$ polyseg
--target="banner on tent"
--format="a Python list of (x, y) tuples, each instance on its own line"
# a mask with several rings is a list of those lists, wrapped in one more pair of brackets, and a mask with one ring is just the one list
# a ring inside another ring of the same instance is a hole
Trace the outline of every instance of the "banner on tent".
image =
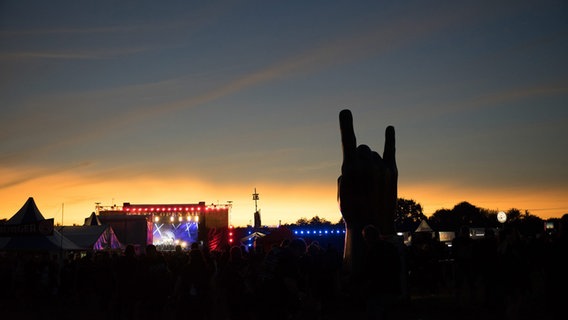
[(4, 224), (0, 224), (0, 237), (20, 236), (37, 235), (53, 235), (54, 225), (54, 218), (28, 223), (12, 225)]

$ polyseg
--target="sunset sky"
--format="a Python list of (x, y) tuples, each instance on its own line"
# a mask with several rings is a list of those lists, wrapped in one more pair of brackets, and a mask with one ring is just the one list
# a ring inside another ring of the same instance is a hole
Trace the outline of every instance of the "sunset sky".
[(336, 199), (336, 182), (342, 161), (338, 116), (341, 109), (352, 109), (357, 140), (382, 152), (385, 127), (395, 126), (400, 197), (420, 202), (426, 215), (464, 201), (489, 210), (521, 209), (546, 219), (568, 213), (568, 2), (562, 0), (514, 1), (94, 1), (0, 1), (0, 219), (10, 217), (32, 196), (45, 217), (65, 224), (82, 223), (100, 201), (101, 205), (191, 203), (232, 203), (231, 224), (252, 224), (254, 208), (252, 194), (257, 188), (263, 224), (291, 223), (302, 217), (320, 216), (336, 223), (341, 218)]

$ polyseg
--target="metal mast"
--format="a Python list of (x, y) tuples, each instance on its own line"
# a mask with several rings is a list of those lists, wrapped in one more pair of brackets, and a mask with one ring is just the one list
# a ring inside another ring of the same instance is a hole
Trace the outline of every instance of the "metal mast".
[(253, 199), (255, 202), (255, 212), (258, 212), (257, 203), (259, 199), (259, 195), (256, 190), (256, 189), (255, 187), (254, 191), (253, 195), (252, 193)]

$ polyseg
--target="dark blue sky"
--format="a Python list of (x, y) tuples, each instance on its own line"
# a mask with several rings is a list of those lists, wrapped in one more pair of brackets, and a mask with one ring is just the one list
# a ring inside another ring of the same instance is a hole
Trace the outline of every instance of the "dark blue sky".
[(46, 216), (59, 216), (64, 202), (66, 216), (79, 222), (94, 210), (94, 203), (144, 203), (233, 202), (232, 222), (242, 225), (251, 222), (254, 205), (251, 194), (256, 186), (261, 195), (260, 208), (267, 225), (317, 215), (336, 222), (340, 216), (335, 198), (335, 182), (340, 170), (341, 152), (337, 113), (344, 108), (352, 109), (358, 141), (381, 151), (385, 126), (394, 125), (397, 132), (397, 157), (400, 174), (398, 195), (422, 203), (427, 214), (463, 201), (497, 211), (515, 207), (547, 218), (568, 212), (568, 139), (568, 4), (564, 1), (435, 1), (46, 1), (2, 1), (0, 10), (0, 217), (9, 217), (32, 195)]

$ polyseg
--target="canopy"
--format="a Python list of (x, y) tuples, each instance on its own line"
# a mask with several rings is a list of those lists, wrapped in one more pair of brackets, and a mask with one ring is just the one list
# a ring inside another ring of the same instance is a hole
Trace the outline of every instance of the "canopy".
[(33, 198), (34, 197), (29, 197), (28, 199), (18, 212), (11, 217), (11, 218), (7, 220), (6, 224), (11, 225), (23, 224), (34, 223), (39, 221), (46, 220), (45, 219), (37, 207)]
[(114, 231), (110, 225), (87, 225), (83, 226), (64, 226), (57, 228), (59, 232), (72, 241), (80, 247), (85, 250), (120, 249), (122, 246), (115, 234)]
[(52, 235), (30, 235), (6, 237), (0, 237), (0, 250), (13, 251), (47, 251), (70, 250), (81, 250), (81, 248), (56, 230), (54, 230)]
[(433, 230), (428, 224), (426, 221), (427, 220), (422, 220), (417, 228), (416, 228), (415, 232), (433, 232)]
[(53, 229), (53, 219), (45, 219), (37, 207), (33, 198), (31, 196), (18, 212), (13, 215), (6, 223), (5, 233), (0, 236), (0, 250), (38, 251), (76, 250), (81, 248), (57, 231)]
[(265, 236), (266, 234), (259, 232), (254, 232), (246, 236), (241, 238), (240, 241), (241, 243), (245, 243), (252, 240), (253, 241), (259, 238), (261, 238)]
[(263, 237), (257, 239), (257, 245), (262, 245), (264, 249), (267, 253), (271, 248), (272, 246), (276, 245), (280, 245), (282, 241), (286, 240), (290, 240), (294, 239), (294, 235), (292, 231), (288, 228), (284, 226), (281, 226), (272, 230), (270, 233)]
[(95, 212), (91, 212), (93, 213), (87, 218), (85, 218), (84, 226), (97, 226), (102, 225), (101, 221), (99, 219), (96, 215)]

